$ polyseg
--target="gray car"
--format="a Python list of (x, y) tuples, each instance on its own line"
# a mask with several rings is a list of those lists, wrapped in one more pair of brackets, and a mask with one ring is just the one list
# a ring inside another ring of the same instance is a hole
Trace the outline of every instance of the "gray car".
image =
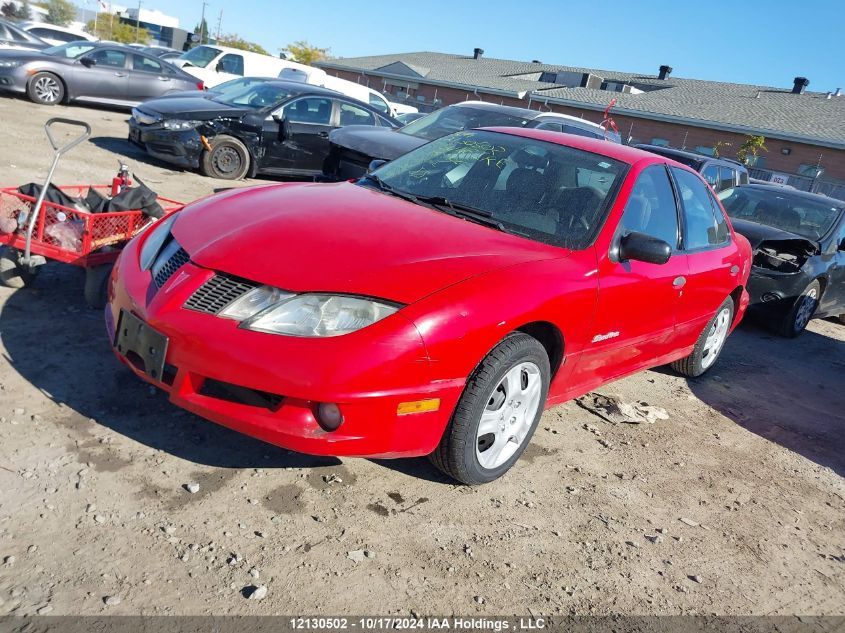
[(38, 37), (23, 30), (16, 25), (6, 20), (0, 19), (0, 50), (42, 50), (48, 48), (50, 44)]
[(24, 94), (36, 103), (49, 105), (78, 100), (130, 107), (148, 99), (158, 97), (174, 91), (203, 90), (202, 82), (178, 68), (153, 56), (125, 46), (94, 42), (79, 41), (48, 48), (42, 51), (22, 51), (0, 50), (0, 90)]

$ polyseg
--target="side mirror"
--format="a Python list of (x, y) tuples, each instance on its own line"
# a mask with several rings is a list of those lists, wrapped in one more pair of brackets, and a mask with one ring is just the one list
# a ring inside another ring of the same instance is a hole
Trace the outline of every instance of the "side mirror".
[(368, 168), (368, 173), (372, 172), (384, 165), (388, 163), (389, 161), (381, 159), (374, 159), (369, 163)]
[(283, 140), (287, 138), (289, 134), (288, 122), (283, 113), (277, 112), (272, 114), (273, 120), (277, 123), (279, 127), (278, 134), (278, 139)]
[(633, 260), (662, 265), (670, 259), (672, 252), (671, 246), (667, 242), (646, 234), (637, 232), (632, 232), (622, 237), (619, 247), (618, 256), (620, 261)]
[(225, 72), (225, 67), (222, 61), (222, 60), (217, 63), (215, 68), (217, 72)]
[(96, 65), (96, 60), (92, 58), (88, 57), (83, 57), (80, 59), (80, 63), (84, 66), (88, 68), (90, 68)]

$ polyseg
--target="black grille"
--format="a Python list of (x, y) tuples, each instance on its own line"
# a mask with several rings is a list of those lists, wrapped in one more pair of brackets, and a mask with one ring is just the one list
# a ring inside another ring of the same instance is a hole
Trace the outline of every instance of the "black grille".
[(156, 272), (154, 278), (155, 283), (158, 288), (162, 287), (179, 268), (189, 262), (190, 258), (188, 254), (184, 249), (180, 247), (169, 258)]
[(264, 408), (274, 412), (278, 410), (284, 400), (283, 396), (212, 379), (206, 377), (199, 391), (200, 395), (238, 404)]
[(258, 284), (224, 274), (217, 273), (194, 292), (183, 306), (188, 309), (209, 314), (216, 315), (228, 305), (248, 292), (258, 286)]

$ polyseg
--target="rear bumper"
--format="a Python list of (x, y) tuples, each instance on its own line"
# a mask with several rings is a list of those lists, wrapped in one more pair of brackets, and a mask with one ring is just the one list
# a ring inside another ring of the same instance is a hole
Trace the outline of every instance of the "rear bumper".
[(196, 130), (176, 131), (155, 128), (151, 129), (138, 124), (134, 119), (130, 119), (129, 126), (129, 138), (131, 142), (144, 148), (151, 157), (182, 167), (195, 169), (199, 167), (203, 146), (199, 134)]
[[(168, 339), (165, 372), (158, 380), (149, 376), (139, 359), (116, 352), (118, 359), (142, 379), (167, 392), (172, 403), (223, 426), (285, 448), (309, 454), (390, 458), (426, 455), (436, 447), (462, 391), (464, 380), (434, 381), (423, 342), (414, 325), (397, 314), (356, 333), (328, 339), (306, 339), (251, 332), (238, 328), (236, 322), (182, 308), (189, 296), (214, 273), (188, 262), (157, 292), (148, 273), (137, 268), (137, 240), (124, 249), (113, 274), (105, 319), (109, 336), (113, 344), (121, 309), (130, 311)], [(336, 403), (345, 418), (339, 430), (327, 432), (316, 422), (319, 403)], [(440, 398), (440, 408), (434, 412), (397, 415), (399, 403)]]

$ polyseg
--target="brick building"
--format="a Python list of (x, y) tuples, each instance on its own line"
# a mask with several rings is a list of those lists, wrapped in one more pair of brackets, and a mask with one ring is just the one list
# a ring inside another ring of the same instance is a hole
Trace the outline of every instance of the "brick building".
[(802, 78), (786, 79), (784, 88), (707, 81), (674, 77), (671, 68), (662, 66), (655, 75), (611, 71), (487, 58), (479, 48), (471, 56), (421, 52), (326, 60), (315, 64), (329, 73), (379, 89), (391, 100), (417, 105), (422, 112), (465, 100), (478, 100), (559, 112), (601, 123), (604, 110), (613, 98), (617, 99), (612, 115), (624, 140), (685, 148), (710, 155), (719, 143), (721, 156), (732, 157), (749, 134), (765, 136), (768, 151), (760, 155), (751, 174), (768, 179), (772, 172), (791, 174), (790, 183), (802, 188), (845, 190), (845, 95), (840, 96), (838, 88), (828, 93), (805, 90), (809, 82)]

